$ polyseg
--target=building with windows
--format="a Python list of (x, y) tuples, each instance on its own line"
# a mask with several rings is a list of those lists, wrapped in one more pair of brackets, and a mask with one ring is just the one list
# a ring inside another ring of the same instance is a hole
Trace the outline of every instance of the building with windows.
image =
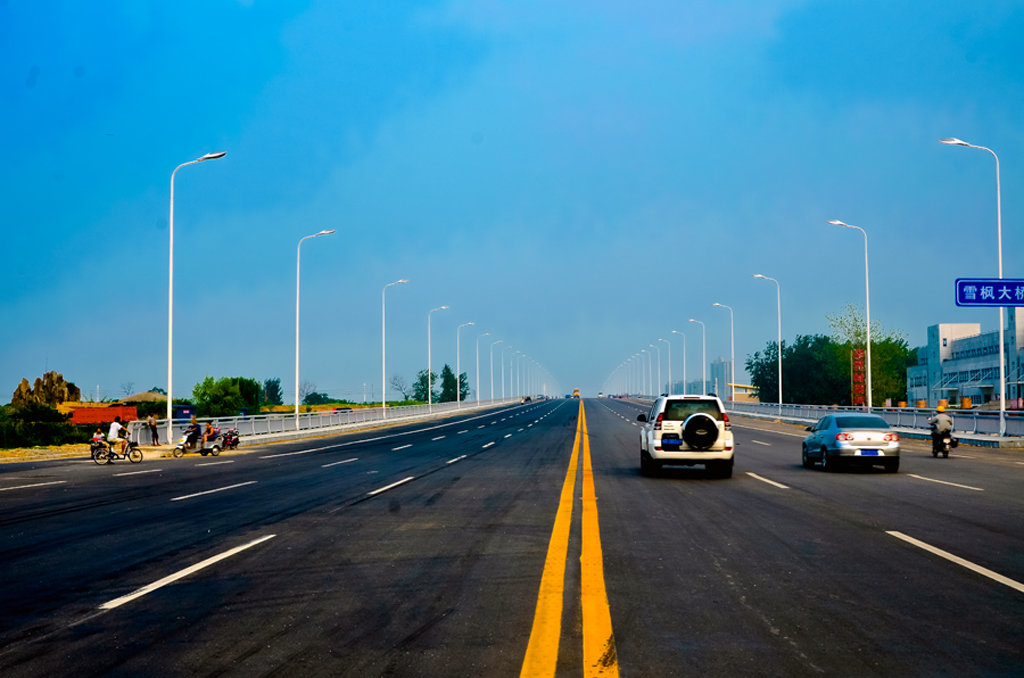
[(975, 407), (999, 398), (999, 361), (1001, 353), (1005, 362), (1007, 407), (1018, 407), (1022, 393), (1022, 367), (1024, 363), (1024, 308), (1006, 308), (1005, 346), (1000, 352), (998, 331), (982, 333), (978, 323), (940, 324), (928, 327), (928, 344), (917, 349), (918, 365), (907, 369), (908, 405), (924, 400), (929, 408), (937, 406), (941, 399), (952, 405), (959, 405), (967, 397)]
[(715, 392), (722, 400), (727, 401), (731, 393), (730, 383), (734, 383), (733, 370), (732, 362), (726, 360), (722, 357), (719, 357), (710, 363), (709, 384), (709, 392)]

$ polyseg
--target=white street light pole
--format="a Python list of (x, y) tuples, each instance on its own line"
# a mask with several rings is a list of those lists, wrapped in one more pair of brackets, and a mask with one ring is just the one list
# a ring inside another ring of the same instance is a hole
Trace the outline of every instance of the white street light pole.
[(509, 391), (510, 399), (515, 397), (513, 390), (518, 391), (517, 383), (518, 371), (516, 369), (516, 377), (513, 376), (513, 364), (518, 368), (519, 361), (516, 356), (521, 354), (521, 351), (516, 351), (510, 355)]
[(683, 338), (683, 395), (687, 395), (687, 386), (686, 363), (686, 338), (684, 332), (673, 330), (670, 332), (681, 335)]
[(500, 367), (501, 371), (502, 394), (501, 396), (503, 401), (505, 398), (505, 387), (504, 364), (504, 350), (510, 350), (513, 348), (509, 345), (506, 345), (500, 352), (501, 359), (501, 363)]
[(760, 274), (754, 274), (753, 277), (768, 280), (774, 282), (777, 287), (778, 323), (778, 360), (779, 384), (778, 388), (779, 406), (779, 414), (782, 415), (782, 357), (781, 334), (781, 286), (777, 280)]
[(493, 404), (494, 396), (493, 364), (493, 349), (496, 344), (503, 343), (503, 340), (498, 340), (491, 343), (490, 348), (490, 399)]
[(315, 234), (301, 238), (297, 246), (296, 289), (296, 336), (295, 349), (296, 353), (295, 362), (295, 385), (296, 397), (295, 405), (296, 431), (299, 427), (299, 409), (300, 405), (299, 388), (299, 314), (300, 306), (299, 301), (300, 263), (301, 245), (304, 240), (332, 234), (336, 232), (333, 228), (327, 230), (323, 230)]
[[(648, 391), (653, 390), (650, 382), (651, 380), (649, 377), (644, 389)], [(644, 349), (640, 349), (642, 354), (646, 354), (646, 358), (651, 359), (652, 355)], [(642, 370), (648, 366), (647, 363), (642, 360)], [(643, 356), (642, 357), (643, 360)]]
[(731, 369), (730, 367), (731, 393), (730, 402), (735, 402), (735, 382), (736, 382), (734, 328), (734, 320), (733, 309), (729, 306), (715, 302), (711, 305), (728, 309), (730, 313), (730, 327), (731, 349)]
[(480, 376), (479, 353), (479, 339), (486, 336), (490, 336), (489, 332), (478, 336), (476, 342), (476, 401), (479, 405), (480, 397)]
[(436, 311), (448, 309), (448, 305), (445, 305), (428, 311), (428, 368), (427, 372), (428, 400), (428, 412), (432, 411), (432, 385), (431, 362), (431, 314)]
[[(658, 342), (665, 342), (668, 346), (668, 394), (672, 396), (672, 380), (671, 357), (671, 344), (666, 340), (658, 338)], [(659, 380), (660, 378), (660, 369), (659, 371)]]
[(706, 372), (706, 328), (703, 322), (690, 318), (689, 322), (699, 323), (702, 327), (702, 395), (707, 395), (706, 388), (707, 383)]
[(174, 445), (173, 434), (173, 284), (174, 262), (174, 179), (177, 171), (185, 166), (224, 157), (227, 152), (211, 152), (195, 160), (184, 163), (176, 167), (172, 174), (170, 183), (169, 252), (168, 321), (168, 367), (167, 390), (167, 431), (166, 436), (169, 443)]
[(649, 346), (656, 349), (658, 353), (658, 366), (659, 364), (658, 374), (659, 378), (657, 387), (654, 389), (652, 389), (652, 394), (656, 397), (660, 395), (660, 391), (662, 383), (661, 378), (660, 350), (660, 347), (653, 344), (649, 344)]
[[(1001, 223), (1001, 196), (999, 159), (995, 152), (986, 147), (971, 144), (955, 138), (942, 138), (939, 142), (948, 145), (960, 146), (987, 151), (994, 157), (996, 165), (997, 203), (997, 240), (998, 262), (998, 278), (1003, 279), (1002, 248)], [(1000, 416), (999, 437), (1004, 437), (1006, 428), (1005, 409), (1006, 391), (1005, 359), (1004, 318), (1003, 306), (998, 307), (999, 315), (999, 334), (1000, 398)]]
[(402, 279), (386, 285), (382, 290), (382, 418), (386, 418), (386, 326), (385, 303), (385, 293), (387, 288), (395, 285), (407, 283), (408, 279)]
[(867, 407), (870, 412), (872, 406), (872, 385), (871, 350), (870, 302), (869, 281), (868, 252), (868, 242), (866, 233), (863, 228), (856, 226), (847, 224), (838, 220), (829, 220), (828, 223), (834, 225), (859, 230), (864, 236), (865, 268), (866, 312), (866, 333), (867, 365), (867, 382), (866, 386), (867, 394)]
[(459, 332), (462, 327), (473, 326), (475, 322), (470, 322), (458, 326), (457, 331), (457, 356), (456, 379), (457, 408), (461, 408), (461, 382), (460, 359), (460, 336)]

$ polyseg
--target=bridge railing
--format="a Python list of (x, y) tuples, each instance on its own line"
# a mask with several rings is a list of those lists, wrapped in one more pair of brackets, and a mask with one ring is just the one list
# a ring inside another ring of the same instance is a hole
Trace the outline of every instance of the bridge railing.
[[(843, 412), (864, 413), (866, 408), (845, 406), (821, 406), (786, 404), (782, 405), (766, 403), (736, 403), (725, 403), (727, 411), (743, 414), (752, 414), (760, 416), (776, 416), (782, 418), (804, 421), (811, 423), (826, 415)], [(955, 430), (975, 434), (997, 435), (999, 430), (999, 413), (987, 411), (981, 412), (971, 412), (956, 410), (946, 410), (953, 419)], [(883, 418), (894, 427), (921, 429), (929, 429), (928, 418), (934, 414), (934, 410), (913, 408), (872, 408), (871, 412)], [(1006, 435), (1024, 436), (1024, 415), (1008, 412), (1006, 418)]]
[[(384, 411), (381, 407), (365, 408), (337, 408), (331, 411), (288, 413), (274, 413), (261, 415), (202, 418), (196, 420), (204, 424), (208, 421), (223, 432), (229, 428), (237, 428), (241, 438), (270, 434), (284, 434), (375, 422), (394, 421), (462, 411), (468, 411), (519, 402), (519, 397), (489, 400), (438, 403), (431, 405), (389, 405)], [(167, 419), (157, 421), (159, 436), (164, 443), (176, 443), (190, 423), (190, 419), (174, 419), (171, 440), (166, 441)], [(136, 420), (128, 425), (133, 439), (145, 444), (149, 442), (150, 436), (145, 421)]]

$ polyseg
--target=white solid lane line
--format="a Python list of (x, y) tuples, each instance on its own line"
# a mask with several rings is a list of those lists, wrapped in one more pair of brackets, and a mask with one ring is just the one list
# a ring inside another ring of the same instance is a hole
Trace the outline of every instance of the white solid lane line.
[(51, 481), (53, 482), (48, 482), (32, 484), (6, 488), (0, 488), (0, 491), (6, 491), (20, 489), (43, 486), (49, 485), (62, 484), (67, 482), (65, 481)]
[[(341, 446), (339, 445), (333, 445), (324, 447), (306, 450), (302, 450), (294, 452), (266, 455), (258, 458), (263, 459), (300, 455), (323, 450)], [(363, 441), (354, 441), (357, 442), (365, 442)]]
[(957, 487), (977, 491), (984, 491), (984, 489), (940, 480), (925, 477), (913, 474), (906, 474), (910, 477), (928, 481)]
[(778, 487), (782, 489), (789, 489), (789, 487), (780, 483), (776, 482), (760, 476), (756, 474), (751, 472), (747, 472), (747, 475), (751, 477), (771, 485)]
[(446, 437), (442, 435), (431, 439), (433, 441), (437, 441), (442, 439)]
[(466, 458), (467, 455), (463, 455), (461, 456), (450, 460), (445, 464), (451, 464), (459, 461), (465, 458)]
[(341, 461), (323, 465), (320, 468), (324, 468), (337, 465), (353, 462), (357, 460), (357, 458), (352, 458)]
[(414, 477), (408, 477), (404, 479), (396, 482), (384, 487), (367, 493), (370, 497), (381, 493), (398, 486), (408, 482), (414, 479)]
[(100, 610), (110, 610), (136, 599), (191, 574), (268, 540), (277, 536), (272, 534), (263, 537), (210, 558), (146, 586), (132, 593), (110, 601), (100, 606)]
[(765, 446), (771, 446), (771, 444), (766, 442), (764, 442), (757, 440), (752, 440), (753, 443)]
[(1011, 579), (933, 546), (897, 531), (886, 531), (886, 533), (964, 567), (1024, 593), (1024, 584)]
[(162, 471), (164, 469), (151, 469), (147, 470), (133, 472), (129, 472), (113, 474), (113, 477), (118, 477), (149, 473)]
[(249, 481), (247, 482), (216, 489), (183, 496), (171, 499), (171, 501), (177, 501), (181, 500), (218, 492), (243, 486), (257, 483), (259, 481)]
[(407, 444), (405, 445), (393, 448), (392, 447), (392, 451), (396, 451), (408, 448), (412, 446), (411, 444)]
[(197, 464), (194, 466), (198, 467), (214, 465), (235, 463), (233, 460), (229, 460), (225, 461), (211, 462)]

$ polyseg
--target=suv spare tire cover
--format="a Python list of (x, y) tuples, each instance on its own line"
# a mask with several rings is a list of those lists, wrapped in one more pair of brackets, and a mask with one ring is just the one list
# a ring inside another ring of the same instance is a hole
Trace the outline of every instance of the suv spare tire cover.
[(694, 413), (687, 418), (683, 426), (682, 438), (689, 447), (695, 450), (706, 450), (713, 446), (718, 438), (719, 432), (716, 419), (705, 413)]

